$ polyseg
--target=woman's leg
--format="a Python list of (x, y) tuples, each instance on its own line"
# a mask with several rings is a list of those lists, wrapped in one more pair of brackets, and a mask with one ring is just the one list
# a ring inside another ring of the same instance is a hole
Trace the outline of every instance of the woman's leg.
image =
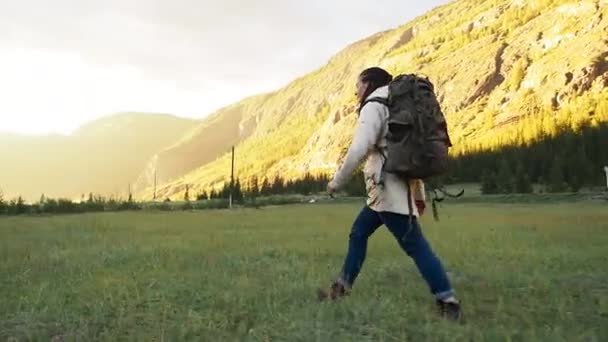
[(378, 213), (366, 206), (362, 210), (354, 222), (350, 233), (348, 251), (341, 274), (341, 280), (346, 287), (351, 287), (356, 279), (364, 263), (366, 255), (368, 239), (383, 223)]
[(390, 213), (379, 213), (381, 219), (397, 240), (402, 249), (413, 259), (419, 271), (427, 283), (433, 295), (439, 300), (446, 300), (454, 295), (451, 285), (440, 259), (435, 255), (427, 241), (424, 237), (416, 218), (410, 220), (409, 216)]

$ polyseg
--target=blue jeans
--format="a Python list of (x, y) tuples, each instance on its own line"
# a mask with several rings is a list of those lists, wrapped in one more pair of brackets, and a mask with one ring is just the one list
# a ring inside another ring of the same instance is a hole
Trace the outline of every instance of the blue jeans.
[(354, 222), (350, 235), (348, 253), (341, 274), (341, 280), (351, 287), (358, 276), (366, 256), (368, 238), (384, 223), (397, 240), (400, 246), (414, 261), (418, 269), (430, 288), (431, 292), (438, 299), (445, 299), (453, 295), (453, 291), (446, 273), (439, 259), (434, 253), (423, 235), (416, 218), (412, 217), (411, 224), (409, 216), (385, 212), (377, 212), (366, 206), (362, 210)]

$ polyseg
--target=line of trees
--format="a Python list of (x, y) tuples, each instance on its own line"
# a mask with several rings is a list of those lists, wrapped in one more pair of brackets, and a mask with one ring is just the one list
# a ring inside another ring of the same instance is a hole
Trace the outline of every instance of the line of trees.
[[(275, 176), (273, 179), (265, 178), (261, 180), (256, 177), (251, 178), (248, 182), (243, 182), (239, 179), (235, 180), (233, 192), (233, 200), (237, 203), (241, 203), (246, 199), (254, 199), (258, 197), (262, 197), (274, 195), (284, 195), (295, 194), (308, 195), (320, 193), (326, 190), (326, 187), (330, 179), (328, 175), (318, 174), (320, 175), (305, 174), (302, 178), (294, 180), (287, 180), (279, 175)], [(351, 196), (360, 196), (365, 195), (365, 190), (362, 172), (359, 171), (349, 182), (344, 188), (344, 192)], [(196, 200), (221, 199), (228, 199), (230, 195), (230, 182), (225, 182), (223, 187), (219, 190), (203, 191), (196, 196)], [(185, 197), (188, 196), (186, 191)]]
[(75, 202), (69, 199), (56, 199), (48, 198), (43, 194), (38, 202), (32, 203), (27, 203), (20, 195), (17, 199), (5, 200), (2, 192), (0, 190), (0, 215), (44, 214), (67, 214), (91, 212), (116, 211), (135, 210), (140, 210), (141, 206), (133, 200), (131, 194), (126, 200), (110, 198), (108, 199), (101, 196), (95, 196), (91, 193), (86, 201)]
[[(81, 201), (77, 202), (67, 199), (54, 199), (41, 195), (40, 200), (34, 203), (28, 203), (21, 197), (16, 198), (9, 201), (5, 200), (2, 192), (0, 190), (0, 215), (45, 214), (67, 214), (91, 212), (103, 212), (133, 210), (141, 210), (147, 204), (135, 202), (130, 193), (126, 200), (120, 199), (108, 198), (90, 193), (87, 199), (83, 194)], [(243, 204), (247, 201), (255, 202), (256, 198), (278, 195), (310, 195), (324, 192), (330, 179), (327, 175), (315, 175), (307, 174), (303, 177), (295, 180), (285, 180), (280, 175), (272, 179), (265, 178), (260, 181), (255, 177), (244, 183), (236, 179), (233, 190), (233, 202)], [(186, 186), (183, 196), (183, 204), (176, 206), (170, 205), (171, 200), (167, 199), (157, 207), (168, 210), (174, 208), (185, 210), (198, 208), (191, 200), (201, 201), (216, 200), (219, 208), (227, 207), (221, 203), (229, 198), (231, 191), (230, 183), (226, 182), (224, 186), (218, 191), (203, 191), (193, 198), (189, 184)], [(365, 189), (363, 183), (363, 176), (360, 171), (345, 187), (345, 193), (352, 196), (361, 196), (365, 194)]]
[(451, 168), (449, 176), (442, 179), (442, 183), (464, 183), (469, 182), (476, 183), (481, 182), (483, 193), (489, 194), (498, 193), (529, 193), (533, 191), (532, 184), (539, 184), (545, 192), (555, 192), (578, 191), (584, 187), (598, 187), (605, 184), (604, 166), (608, 164), (608, 124), (581, 127), (578, 132), (571, 129), (561, 129), (556, 135), (541, 137), (531, 142), (460, 156), (451, 161)]

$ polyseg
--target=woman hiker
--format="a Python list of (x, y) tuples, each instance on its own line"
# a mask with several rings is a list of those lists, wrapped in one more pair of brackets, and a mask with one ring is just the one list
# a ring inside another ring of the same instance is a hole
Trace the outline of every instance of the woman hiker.
[[(382, 174), (383, 157), (386, 153), (386, 137), (389, 112), (386, 106), (377, 102), (365, 102), (371, 98), (387, 98), (389, 91), (388, 86), (393, 77), (383, 69), (375, 67), (362, 72), (357, 81), (357, 97), (360, 104), (360, 113), (353, 139), (343, 163), (327, 187), (328, 194), (333, 194), (345, 184), (351, 175), (365, 159), (364, 175), (368, 195), (367, 204), (361, 211), (353, 224), (349, 239), (348, 252), (340, 275), (327, 290), (319, 289), (319, 299), (324, 300), (334, 300), (349, 294), (365, 260), (368, 239), (380, 226), (385, 225), (397, 240), (401, 248), (412, 258), (435, 298), (439, 311), (443, 317), (456, 320), (460, 319), (460, 307), (442, 264), (423, 235), (417, 217), (423, 213), (425, 206), (424, 183), (420, 180), (410, 180), (410, 193), (407, 189), (407, 182), (390, 173)], [(412, 196), (411, 200), (416, 206), (408, 206), (408, 192)]]

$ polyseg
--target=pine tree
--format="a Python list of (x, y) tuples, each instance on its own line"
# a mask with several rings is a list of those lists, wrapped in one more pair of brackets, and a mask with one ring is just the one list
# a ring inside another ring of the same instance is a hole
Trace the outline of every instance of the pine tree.
[(237, 177), (237, 179), (234, 186), (233, 193), (233, 200), (238, 203), (242, 203), (244, 198), (241, 186), (240, 180)]
[(271, 188), (271, 192), (274, 194), (282, 194), (284, 191), (284, 182), (281, 176), (277, 175), (275, 178)]
[(567, 183), (569, 190), (573, 192), (579, 192), (583, 186), (584, 181), (579, 174), (573, 173), (569, 175)]
[(271, 187), (267, 177), (266, 179), (266, 176), (263, 180), (260, 192), (262, 196), (266, 196), (270, 195), (271, 191)]
[(562, 164), (559, 157), (555, 157), (554, 161), (553, 161), (549, 177), (548, 191), (553, 193), (562, 192), (566, 190), (566, 186), (564, 181), (564, 177), (562, 168)]
[(289, 194), (294, 193), (295, 191), (295, 183), (298, 181), (291, 180), (287, 180), (284, 185), (284, 193)]
[(529, 176), (525, 171), (523, 166), (520, 162), (516, 170), (515, 192), (517, 193), (524, 194), (533, 193), (533, 188), (532, 183)]
[(184, 201), (188, 202), (190, 201), (189, 190), (189, 183), (188, 185), (187, 183), (185, 192), (184, 197)]
[(308, 195), (312, 194), (316, 192), (317, 184), (317, 180), (313, 175), (309, 174), (308, 174), (304, 177), (304, 181), (302, 185), (300, 190), (296, 192), (303, 194)]
[(7, 211), (7, 203), (5, 202), (3, 193), (1, 189), (0, 190), (0, 215), (5, 215)]
[(584, 180), (584, 170), (585, 166), (582, 157), (576, 154), (571, 154), (567, 156), (570, 158), (569, 163), (565, 163), (565, 169), (566, 173), (563, 178), (566, 180), (567, 188), (573, 192), (578, 192), (582, 188)]
[(16, 215), (20, 215), (26, 213), (26, 210), (27, 208), (23, 199), (20, 195), (17, 200), (15, 205)]
[(484, 170), (484, 172), (481, 178), (481, 182), (482, 184), (481, 188), (482, 194), (494, 194), (498, 193), (498, 185), (496, 179), (496, 174), (488, 170)]
[(498, 191), (500, 193), (508, 194), (513, 192), (514, 188), (514, 178), (509, 164), (507, 160), (503, 158), (500, 163), (499, 168), (496, 179)]
[(257, 176), (253, 176), (253, 177), (251, 180), (250, 188), (249, 189), (249, 193), (250, 197), (255, 198), (258, 196), (260, 191), (259, 187), (258, 180)]
[(208, 199), (208, 195), (206, 191), (204, 189), (202, 192), (197, 195), (196, 200), (199, 201), (207, 200)]
[(485, 130), (489, 130), (493, 128), (495, 123), (495, 115), (496, 115), (495, 111), (490, 109), (486, 109), (483, 113), (484, 127)]
[(520, 58), (514, 65), (510, 75), (509, 85), (510, 91), (517, 91), (520, 87), (521, 82), (524, 78), (527, 66), (527, 62), (524, 58)]
[[(573, 192), (577, 192), (586, 184), (591, 184), (593, 166), (588, 157), (583, 143), (579, 143), (575, 153), (570, 156), (572, 160), (567, 164), (568, 168), (568, 184)], [(582, 141), (582, 137), (578, 139)]]
[(230, 198), (231, 188), (230, 182), (224, 182), (223, 188), (222, 189), (219, 195), (219, 198), (224, 199), (228, 199)]

